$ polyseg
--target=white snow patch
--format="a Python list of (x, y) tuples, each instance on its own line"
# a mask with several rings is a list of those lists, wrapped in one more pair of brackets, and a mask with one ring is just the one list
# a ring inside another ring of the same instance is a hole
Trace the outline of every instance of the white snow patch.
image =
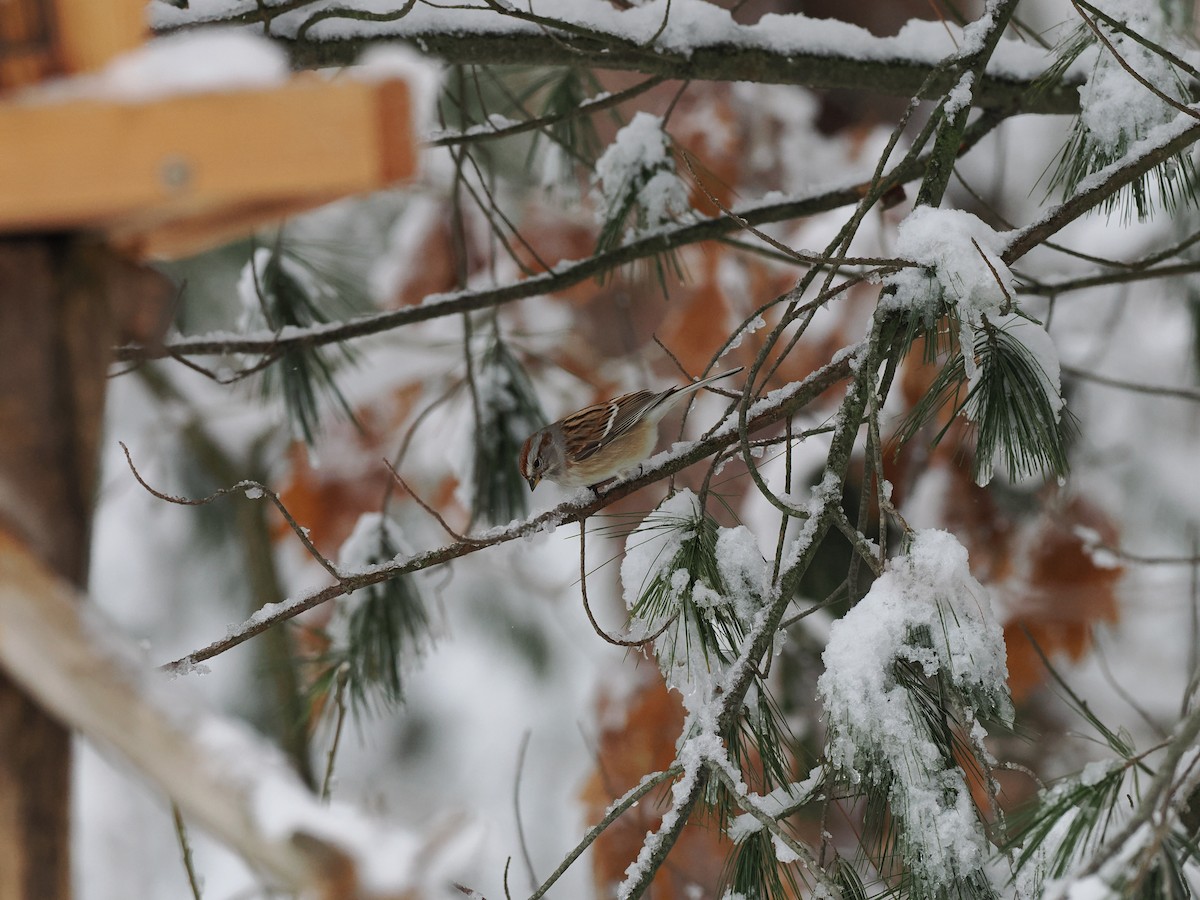
[(110, 98), (144, 102), (172, 95), (275, 87), (285, 82), (291, 73), (285, 52), (270, 40), (242, 29), (222, 29), (212, 28), (178, 33), (154, 39), (134, 50), (117, 57), (99, 73), (91, 87)]
[(687, 190), (677, 174), (667, 135), (660, 117), (639, 111), (628, 124), (621, 129), (595, 165), (596, 180), (599, 190), (598, 218), (605, 222), (623, 207), (630, 190), (635, 188), (641, 209), (638, 231), (649, 231), (669, 223), (689, 209)]
[(907, 691), (895, 681), (897, 663), (916, 664), (928, 676), (940, 674), (959, 690), (966, 702), (1011, 719), (1012, 712), (1006, 685), (1006, 655), (1001, 628), (992, 610), (986, 591), (970, 574), (966, 549), (947, 531), (917, 531), (908, 553), (891, 561), (864, 599), (832, 627), (823, 658), (826, 668), (817, 686), (826, 711), (829, 760), (852, 780), (891, 780), (892, 809), (903, 821), (904, 856), (919, 879), (929, 884), (946, 886), (981, 869), (988, 857), (988, 845), (960, 768), (946, 767), (940, 750), (922, 724)]

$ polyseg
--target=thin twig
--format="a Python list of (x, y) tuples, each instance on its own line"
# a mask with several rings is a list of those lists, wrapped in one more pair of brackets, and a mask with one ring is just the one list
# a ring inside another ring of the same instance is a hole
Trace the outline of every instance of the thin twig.
[(173, 802), (171, 807), (175, 831), (193, 900), (202, 900), (202, 894), (199, 877), (195, 871), (191, 847), (186, 827), (182, 817), (182, 813), (178, 805)]
[(320, 795), (321, 801), (328, 804), (331, 794), (335, 762), (340, 743), (347, 711), (347, 706), (345, 702), (345, 692), (349, 676), (349, 664), (343, 663), (338, 669), (336, 677), (336, 689), (334, 697), (334, 703), (337, 710), (333, 737), (326, 759), (326, 764), (321, 786)]
[[(882, 565), (876, 555), (876, 549), (871, 546), (865, 536), (851, 523), (842, 507), (838, 505), (833, 513), (833, 524), (845, 536), (858, 557), (867, 564), (875, 576), (879, 576), (882, 572)], [(865, 482), (862, 488), (863, 494), (867, 493)]]
[(473, 542), (472, 538), (462, 535), (450, 526), (437, 510), (424, 501), (403, 478), (389, 460), (384, 457), (383, 461), (395, 480), (406, 493), (427, 513), (434, 518), (447, 534), (456, 541), (467, 543)]
[[(419, 413), (413, 418), (400, 443), (393, 460), (388, 463), (389, 469), (398, 470), (419, 427), (436, 409), (449, 400), (454, 393), (460, 388), (460, 383), (456, 382), (451, 384), (444, 392), (434, 399)], [(390, 501), (395, 486), (397, 482), (393, 480), (388, 482), (384, 490), (381, 506), (385, 509)]]
[(636, 648), (644, 646), (651, 643), (665, 632), (676, 619), (678, 614), (670, 616), (662, 627), (649, 636), (637, 640), (617, 638), (607, 633), (599, 624), (592, 612), (587, 592), (586, 552), (585, 548), (586, 518), (581, 518), (579, 522), (580, 526), (580, 585), (582, 602), (588, 620), (597, 636), (608, 643), (617, 646)]
[(1127, 61), (1094, 21), (1085, 14), (1078, 0), (1071, 0), (1072, 4), (1083, 21), (1110, 53), (1119, 65), (1133, 78), (1162, 101), (1180, 112), (1200, 120), (1200, 112), (1182, 103), (1177, 99), (1167, 94), (1139, 73)]
[(845, 596), (849, 597), (849, 579), (843, 579), (843, 581), (821, 601), (815, 603), (791, 617), (782, 621), (779, 627), (780, 631), (784, 630), (820, 610), (840, 601)]
[(172, 352), (169, 356), (176, 361), (208, 378), (217, 384), (223, 386), (236, 383), (267, 368), (282, 358), (283, 352), (271, 352), (263, 354), (261, 359), (252, 365), (238, 370), (230, 376), (222, 376), (208, 368), (199, 364), (180, 354)]
[(601, 821), (591, 828), (580, 842), (563, 860), (555, 871), (530, 896), (527, 900), (540, 900), (558, 879), (591, 844), (626, 811), (636, 805), (641, 798), (663, 782), (682, 774), (683, 766), (676, 764), (665, 770), (644, 776), (639, 784), (613, 803)]
[(1023, 284), (1017, 287), (1018, 293), (1050, 296), (1097, 287), (1138, 282), (1194, 274), (1200, 271), (1200, 261), (1193, 260), (1152, 267), (1141, 268), (1128, 263), (1124, 270), (1078, 277), (1055, 282), (1044, 282), (1022, 275)]
[(1200, 402), (1200, 390), (1189, 388), (1143, 384), (1104, 376), (1064, 364), (1061, 368), (1062, 372), (1073, 377), (1122, 390), (1156, 396), (1186, 400), (1192, 402)]
[(207, 505), (222, 497), (233, 494), (242, 494), (254, 500), (253, 493), (257, 492), (271, 500), (312, 557), (331, 575), (340, 583), (344, 581), (344, 576), (333, 563), (317, 550), (309, 535), (308, 530), (297, 522), (275, 492), (260, 482), (249, 480), (242, 480), (230, 487), (222, 488), (202, 498), (194, 499), (168, 494), (152, 487), (142, 476), (133, 462), (128, 448), (124, 442), (119, 442), (127, 461), (128, 466), (138, 483), (149, 493), (159, 499), (174, 504), (188, 506), (200, 506)]
[(531, 890), (536, 889), (538, 883), (524, 830), (520, 804), (520, 789), (526, 756), (531, 735), (531, 730), (525, 729), (518, 750), (516, 769), (514, 780), (512, 799), (519, 845), (527, 871)]
[(1188, 556), (1159, 556), (1143, 555), (1122, 549), (1101, 545), (1095, 545), (1088, 549), (1101, 550), (1112, 554), (1123, 561), (1141, 565), (1171, 565), (1194, 566), (1200, 565), (1200, 554), (1195, 554)]
[(678, 151), (693, 181), (712, 205), (719, 209), (723, 215), (733, 220), (743, 229), (757, 237), (794, 262), (804, 265), (837, 268), (844, 265), (882, 266), (899, 268), (908, 267), (916, 267), (920, 264), (899, 258), (853, 257), (842, 257), (798, 251), (785, 244), (759, 229), (730, 209), (711, 191), (695, 171), (693, 155), (685, 149), (679, 147)]
[(425, 141), (427, 147), (447, 147), (505, 138), (536, 130), (543, 130), (568, 119), (605, 110), (634, 98), (667, 80), (661, 76), (653, 76), (627, 89), (582, 102), (578, 107), (566, 112), (527, 119), (518, 123), (488, 130), (485, 125), (462, 133), (444, 135)]
[(295, 40), (299, 42), (305, 41), (309, 30), (320, 21), (331, 18), (343, 18), (373, 22), (387, 22), (396, 21), (405, 17), (415, 6), (417, 0), (407, 0), (404, 6), (398, 10), (386, 12), (375, 12), (349, 7), (333, 7), (321, 9), (305, 20), (297, 30)]

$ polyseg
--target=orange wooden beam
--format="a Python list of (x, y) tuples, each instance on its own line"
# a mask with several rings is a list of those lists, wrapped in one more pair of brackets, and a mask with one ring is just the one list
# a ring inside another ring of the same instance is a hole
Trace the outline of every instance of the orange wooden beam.
[(151, 102), (92, 100), (25, 102), (16, 100), (0, 104), (0, 232), (95, 229), (142, 256), (190, 254), (307, 206), (374, 189), (411, 177), (417, 165), (408, 91), (405, 81), (364, 82), (347, 79), (331, 81), (309, 74), (274, 89), (170, 96)]
[(24, 85), (57, 75), (76, 74), (101, 68), (114, 57), (138, 47), (148, 35), (145, 0), (0, 0), (0, 89)]
[(145, 0), (54, 0), (50, 5), (54, 12), (57, 48), (63, 70), (69, 73), (77, 73), (101, 68), (114, 57), (138, 47), (149, 35)]

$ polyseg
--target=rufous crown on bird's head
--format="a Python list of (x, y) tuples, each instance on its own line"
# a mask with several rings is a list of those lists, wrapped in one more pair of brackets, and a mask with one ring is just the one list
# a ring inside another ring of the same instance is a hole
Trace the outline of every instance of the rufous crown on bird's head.
[(547, 429), (542, 429), (529, 436), (522, 446), (518, 462), (520, 472), (529, 485), (531, 490), (535, 488), (545, 474), (547, 461), (547, 446), (552, 439)]

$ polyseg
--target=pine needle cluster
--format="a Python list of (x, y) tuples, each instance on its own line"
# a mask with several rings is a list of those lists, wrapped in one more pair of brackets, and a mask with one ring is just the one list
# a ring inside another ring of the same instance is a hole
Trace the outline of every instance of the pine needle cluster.
[[(763, 597), (758, 585), (765, 576), (765, 563), (748, 542), (749, 534), (744, 528), (730, 529), (720, 527), (689, 490), (666, 501), (629, 535), (627, 547), (634, 548), (635, 564), (621, 567), (634, 632), (655, 635), (655, 656), (668, 685), (683, 694), (685, 707), (693, 714), (691, 730), (698, 729), (705, 705), (721, 697), (725, 675), (737, 659)], [(732, 767), (751, 790), (765, 794), (793, 781), (797, 744), (762, 674), (757, 674), (739, 714), (721, 737)], [(775, 843), (766, 833), (753, 835), (737, 843), (724, 871), (726, 886), (735, 896), (781, 898), (797, 895), (796, 871), (777, 857)], [(711, 781), (705, 799), (719, 827), (725, 828), (739, 803), (719, 781)]]
[[(338, 280), (306, 254), (283, 241), (282, 233), (271, 247), (256, 249), (243, 272), (240, 289), (246, 310), (246, 325), (260, 325), (277, 333), (292, 327), (304, 327), (328, 323), (333, 312), (341, 312), (343, 287)], [(281, 397), (294, 433), (311, 446), (319, 433), (323, 408), (331, 401), (350, 421), (356, 421), (352, 409), (336, 383), (335, 374), (339, 366), (354, 362), (354, 352), (342, 342), (325, 348), (286, 345), (277, 361), (264, 370), (261, 382), (264, 395)]]
[(476, 418), (472, 454), (472, 519), (494, 524), (504, 524), (527, 514), (529, 491), (515, 463), (525, 439), (546, 424), (546, 418), (531, 381), (521, 362), (499, 335), (494, 335), (473, 370), (474, 394)]
[[(1088, 82), (1081, 94), (1082, 108), (1048, 178), (1050, 189), (1070, 197), (1088, 177), (1123, 158), (1157, 126), (1169, 122), (1192, 97), (1188, 81), (1195, 82), (1197, 71), (1161, 43), (1170, 34), (1169, 21), (1183, 17), (1170, 15), (1168, 9), (1154, 10), (1155, 4), (1146, 4), (1136, 22), (1123, 20), (1087, 2), (1078, 3), (1078, 12), (1086, 19), (1061, 43), (1056, 62), (1043, 77), (1046, 84), (1058, 80), (1087, 53), (1096, 52)], [(1151, 217), (1160, 206), (1173, 216), (1180, 206), (1195, 203), (1196, 170), (1190, 153), (1184, 152), (1157, 165), (1105, 200), (1100, 209), (1108, 213), (1120, 206), (1126, 216), (1134, 215), (1143, 221)]]
[(1039, 358), (1017, 335), (1011, 321), (998, 324), (986, 320), (975, 330), (972, 363), (976, 375), (972, 383), (961, 347), (953, 336), (963, 331), (953, 317), (941, 320), (950, 326), (936, 329), (942, 337), (925, 338), (927, 360), (944, 351), (944, 360), (928, 391), (901, 422), (896, 435), (902, 446), (949, 407), (930, 443), (937, 445), (960, 415), (970, 425), (976, 436), (976, 450), (972, 462), (973, 475), (980, 484), (990, 480), (994, 460), (1001, 459), (1011, 477), (1040, 476), (1062, 478), (1069, 470), (1068, 449), (1076, 426), (1070, 412), (1063, 405), (1055, 382)]
[[(327, 630), (331, 645), (318, 661), (318, 673), (311, 688), (314, 699), (329, 696), (341, 679), (351, 706), (357, 715), (379, 714), (398, 707), (404, 696), (404, 673), (421, 654), (429, 641), (430, 623), (425, 602), (412, 577), (398, 576), (341, 597)], [(362, 516), (339, 558), (342, 566), (361, 569), (391, 561), (406, 548), (398, 525), (386, 516), (372, 513)]]
[(984, 784), (988, 777), (968, 736), (983, 733), (983, 722), (1011, 722), (1013, 712), (1006, 688), (1003, 635), (979, 584), (970, 576), (966, 551), (946, 532), (918, 532), (907, 552), (876, 580), (867, 596), (836, 624), (823, 656), (827, 668), (817, 684), (826, 715), (828, 764), (846, 796), (864, 798), (867, 830), (885, 858), (896, 848), (907, 895), (915, 898), (988, 897), (995, 895), (985, 868), (991, 851), (967, 781), (970, 775)]

